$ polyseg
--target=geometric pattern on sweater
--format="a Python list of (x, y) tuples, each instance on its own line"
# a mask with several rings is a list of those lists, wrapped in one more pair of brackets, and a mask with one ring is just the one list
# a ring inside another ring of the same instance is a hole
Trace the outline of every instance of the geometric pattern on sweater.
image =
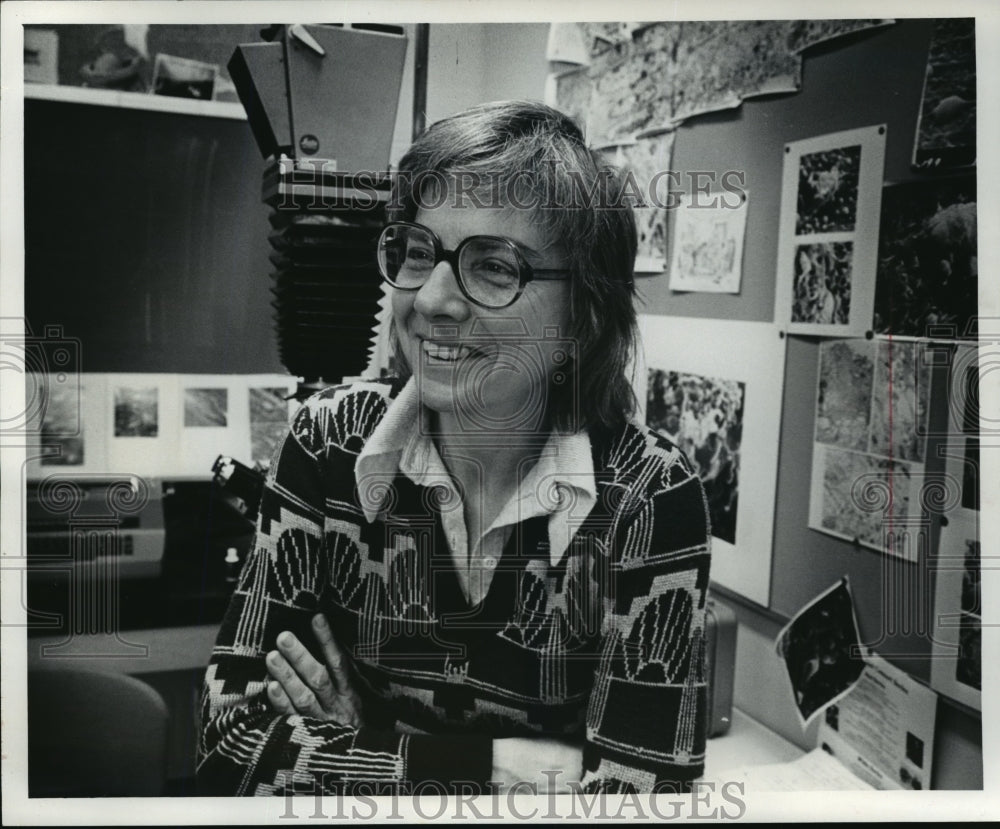
[[(200, 789), (207, 794), (268, 795), (296, 791), (341, 791), (357, 780), (413, 784), (425, 780), (483, 782), (489, 778), (493, 737), (546, 735), (579, 740), (583, 745), (586, 790), (650, 792), (660, 781), (686, 782), (702, 774), (706, 735), (705, 604), (709, 578), (708, 512), (700, 482), (677, 447), (636, 423), (609, 434), (590, 434), (598, 501), (586, 516), (574, 516), (572, 501), (563, 507), (575, 534), (558, 566), (550, 564), (546, 515), (515, 524), (482, 603), (472, 608), (465, 599), (441, 527), (435, 493), (397, 475), (376, 521), (368, 523), (360, 508), (353, 469), (358, 454), (386, 412), (398, 387), (381, 381), (326, 388), (303, 404), (270, 470), (259, 512), (257, 533), (219, 633), (204, 683), (198, 769)], [(276, 713), (267, 699), (265, 656), (282, 630), (291, 630), (320, 658), (309, 624), (317, 609), (325, 613), (343, 650), (352, 656), (356, 682), (364, 702), (365, 725), (355, 728)]]

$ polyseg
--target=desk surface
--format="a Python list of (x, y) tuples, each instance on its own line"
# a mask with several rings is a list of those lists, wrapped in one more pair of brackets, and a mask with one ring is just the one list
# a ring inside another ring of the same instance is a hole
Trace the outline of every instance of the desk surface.
[(28, 668), (75, 666), (116, 673), (142, 674), (203, 668), (207, 666), (218, 631), (218, 624), (169, 628), (124, 630), (115, 635), (101, 636), (90, 635), (63, 637), (28, 637)]
[[(69, 665), (86, 663), (87, 667), (119, 673), (142, 674), (204, 668), (208, 663), (218, 630), (218, 624), (160, 629), (130, 630), (121, 632), (117, 637), (77, 636), (67, 639), (63, 637), (31, 637), (28, 641), (28, 667)], [(705, 776), (710, 778), (739, 765), (787, 762), (803, 755), (803, 750), (734, 707), (730, 731), (723, 736), (710, 739), (707, 747)]]
[(727, 734), (709, 740), (706, 751), (705, 778), (718, 778), (721, 773), (738, 766), (750, 764), (757, 765), (786, 762), (796, 759), (804, 754), (803, 750), (738, 709), (734, 707), (731, 727)]

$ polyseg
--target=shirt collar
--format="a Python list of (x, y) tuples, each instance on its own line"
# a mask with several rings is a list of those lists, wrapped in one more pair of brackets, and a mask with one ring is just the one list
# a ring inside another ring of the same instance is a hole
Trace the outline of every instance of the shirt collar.
[[(488, 531), (544, 514), (549, 514), (549, 555), (553, 567), (561, 560), (577, 528), (596, 503), (596, 489), (591, 443), (586, 430), (574, 433), (554, 432), (550, 434), (538, 460), (522, 481), (518, 495), (508, 501)], [(392, 402), (360, 453), (354, 470), (363, 513), (369, 524), (376, 519), (397, 474), (402, 473), (419, 485), (427, 486), (436, 481), (452, 486), (447, 471), (427, 430), (428, 420), (427, 413), (420, 403), (415, 380), (411, 378)]]

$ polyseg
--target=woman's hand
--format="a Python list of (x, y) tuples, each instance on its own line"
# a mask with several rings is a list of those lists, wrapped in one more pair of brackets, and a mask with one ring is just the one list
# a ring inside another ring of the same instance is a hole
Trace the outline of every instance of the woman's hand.
[(268, 697), (276, 709), (283, 714), (295, 713), (321, 720), (336, 722), (356, 728), (363, 724), (361, 699), (352, 684), (348, 662), (336, 642), (324, 615), (320, 613), (313, 617), (313, 628), (321, 647), (325, 664), (318, 662), (299, 640), (289, 631), (282, 632), (277, 638), (278, 650), (269, 652), (266, 659), (267, 670), (272, 678), (267, 687)]

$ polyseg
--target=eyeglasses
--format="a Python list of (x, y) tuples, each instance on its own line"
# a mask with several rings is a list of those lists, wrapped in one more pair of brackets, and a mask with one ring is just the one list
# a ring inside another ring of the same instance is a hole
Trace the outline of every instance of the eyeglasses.
[(564, 280), (569, 269), (552, 269), (532, 268), (514, 242), (505, 238), (485, 235), (471, 236), (463, 240), (455, 250), (445, 250), (437, 235), (429, 228), (413, 222), (393, 222), (386, 226), (379, 237), (377, 251), (380, 273), (387, 282), (397, 289), (415, 291), (422, 287), (440, 262), (445, 261), (450, 265), (463, 295), (473, 303), (485, 308), (498, 309), (508, 307), (518, 299), (526, 285), (533, 280)]

